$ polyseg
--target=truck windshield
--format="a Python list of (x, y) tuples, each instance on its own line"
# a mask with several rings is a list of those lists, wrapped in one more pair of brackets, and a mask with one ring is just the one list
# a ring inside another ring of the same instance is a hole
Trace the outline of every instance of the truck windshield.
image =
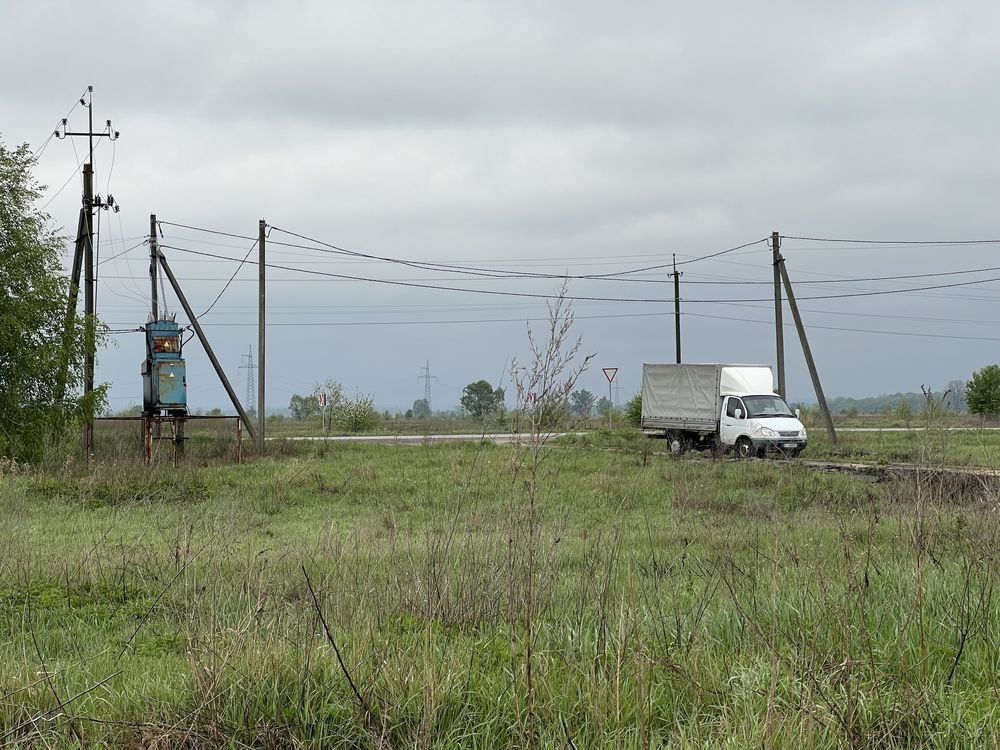
[(746, 405), (748, 412), (748, 417), (755, 418), (784, 417), (793, 417), (793, 414), (787, 405), (780, 397), (772, 395), (761, 395), (759, 396), (744, 396), (743, 399)]

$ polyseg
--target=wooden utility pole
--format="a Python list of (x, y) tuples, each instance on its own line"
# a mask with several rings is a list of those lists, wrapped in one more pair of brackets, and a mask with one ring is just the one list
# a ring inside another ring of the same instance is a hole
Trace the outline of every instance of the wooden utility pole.
[(677, 364), (681, 364), (681, 329), (680, 306), (680, 292), (679, 279), (681, 274), (677, 272), (676, 263), (676, 256), (674, 253), (673, 258), (673, 272), (669, 275), (673, 276), (674, 288), (675, 331), (675, 355)]
[(81, 207), (78, 223), (78, 230), (75, 243), (65, 321), (64, 326), (64, 350), (56, 390), (56, 402), (62, 409), (67, 384), (69, 363), (71, 357), (72, 333), (75, 323), (82, 271), (86, 227), (85, 210)]
[[(78, 263), (85, 263), (84, 272), (85, 324), (86, 328), (84, 366), (84, 398), (93, 393), (96, 349), (96, 270), (94, 260), (94, 241), (93, 212), (95, 205), (93, 178), (94, 137), (105, 137), (116, 141), (120, 134), (112, 129), (111, 120), (106, 120), (106, 130), (95, 134), (93, 127), (93, 105), (92, 100), (93, 86), (88, 86), (86, 94), (87, 99), (81, 98), (79, 103), (88, 109), (88, 128), (86, 132), (72, 132), (68, 130), (68, 122), (65, 117), (53, 135), (61, 140), (70, 137), (88, 137), (88, 155), (83, 166), (84, 196), (74, 264), (73, 275), (76, 283), (71, 286), (70, 305), (75, 311), (75, 300), (79, 279)], [(83, 447), (88, 460), (93, 451), (93, 421), (89, 418), (84, 426)], [(59, 396), (63, 397), (65, 378), (58, 385)], [(67, 316), (67, 322), (71, 324), (76, 312)], [(111, 203), (99, 203), (100, 208), (109, 208)]]
[(265, 430), (265, 328), (265, 311), (266, 304), (265, 291), (266, 269), (265, 261), (266, 221), (261, 218), (258, 229), (259, 261), (258, 265), (259, 275), (259, 307), (258, 336), (257, 411), (257, 440), (258, 454), (262, 455), (264, 450)]
[(784, 399), (786, 395), (783, 331), (781, 285), (781, 275), (779, 266), (781, 262), (780, 249), (780, 235), (776, 231), (772, 233), (773, 277), (774, 285), (775, 333), (777, 368), (777, 393)]
[[(149, 271), (151, 287), (151, 322), (159, 321), (158, 284), (158, 253), (156, 215), (151, 213), (150, 218), (149, 247), (150, 257)], [(152, 437), (158, 440), (161, 436), (161, 423), (157, 421), (152, 424)], [(148, 416), (157, 416), (158, 414), (151, 414)], [(147, 357), (152, 355), (147, 351)]]
[[(93, 242), (93, 209), (94, 199), (92, 162), (84, 163), (83, 171), (84, 193), (83, 201), (85, 225), (84, 262), (85, 288), (85, 320), (86, 332), (84, 372), (84, 396), (91, 394), (94, 388), (95, 353), (96, 349), (95, 288), (95, 276)], [(89, 418), (84, 426), (83, 444), (85, 455), (88, 459), (93, 451), (93, 421)]]
[(779, 269), (798, 334), (805, 359), (829, 437), (832, 444), (837, 445), (837, 436), (827, 402), (825, 398), (800, 314), (796, 304), (792, 287), (783, 260), (779, 254), (777, 268)]
[(151, 318), (153, 322), (158, 321), (158, 296), (157, 273), (157, 258), (158, 254), (156, 217), (155, 213), (150, 215), (149, 240), (149, 252), (150, 260), (149, 271), (151, 286)]

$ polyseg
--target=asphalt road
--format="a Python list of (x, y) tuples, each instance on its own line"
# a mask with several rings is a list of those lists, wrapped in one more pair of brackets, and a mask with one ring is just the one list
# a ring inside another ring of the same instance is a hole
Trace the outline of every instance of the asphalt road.
[[(394, 435), (305, 436), (285, 437), (269, 437), (268, 440), (282, 439), (296, 441), (356, 442), (362, 443), (396, 445), (401, 444), (421, 444), (447, 442), (480, 441), (487, 441), (497, 444), (507, 444), (526, 441), (527, 434), (516, 435), (508, 433), (469, 433), (464, 434)], [(925, 431), (927, 427), (914, 427), (910, 428), (900, 427), (837, 427), (837, 433), (866, 433), (889, 432), (893, 433)], [(942, 429), (950, 431), (1000, 430), (1000, 427), (947, 427)], [(572, 434), (583, 435), (583, 432), (573, 433), (547, 433), (544, 437), (548, 439)], [(821, 431), (823, 427), (813, 426), (812, 431)]]
[[(526, 442), (527, 434), (516, 435), (507, 433), (471, 434), (400, 435), (362, 435), (340, 436), (303, 436), (282, 438), (270, 436), (269, 440), (281, 439), (297, 441), (361, 442), (362, 443), (394, 445), (399, 444), (413, 444), (417, 445), (442, 442), (487, 441), (497, 444), (508, 444), (516, 442)], [(546, 439), (564, 436), (570, 433), (547, 433), (542, 436)]]

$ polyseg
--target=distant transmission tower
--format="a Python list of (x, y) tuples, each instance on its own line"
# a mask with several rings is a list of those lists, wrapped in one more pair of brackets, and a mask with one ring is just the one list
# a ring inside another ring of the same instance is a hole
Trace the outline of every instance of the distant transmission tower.
[(614, 385), (614, 393), (615, 399), (614, 406), (617, 407), (621, 402), (621, 395), (622, 387), (620, 383)]
[(427, 405), (428, 413), (431, 411), (431, 380), (438, 378), (430, 373), (429, 360), (427, 360), (418, 379), (423, 379), (425, 383), (424, 395), (424, 399)]
[(245, 404), (248, 412), (255, 410), (256, 398), (255, 371), (258, 367), (254, 360), (251, 346), (247, 355), (244, 355), (244, 364), (240, 365), (239, 370), (247, 370), (247, 375), (246, 398)]

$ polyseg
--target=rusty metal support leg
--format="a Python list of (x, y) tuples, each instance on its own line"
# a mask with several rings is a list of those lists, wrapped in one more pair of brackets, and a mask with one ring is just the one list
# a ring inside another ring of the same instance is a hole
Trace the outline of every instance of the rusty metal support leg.
[(237, 419), (236, 424), (236, 460), (237, 464), (242, 463), (242, 420)]
[(185, 452), (185, 425), (186, 417), (182, 415), (174, 416), (174, 443), (175, 457), (179, 456), (183, 459)]
[(172, 466), (176, 468), (177, 462), (177, 429), (178, 423), (176, 417), (171, 420), (171, 430), (172, 460)]
[(152, 426), (152, 421), (149, 417), (143, 418), (144, 446), (144, 462), (146, 466), (151, 466), (152, 462), (153, 431)]

